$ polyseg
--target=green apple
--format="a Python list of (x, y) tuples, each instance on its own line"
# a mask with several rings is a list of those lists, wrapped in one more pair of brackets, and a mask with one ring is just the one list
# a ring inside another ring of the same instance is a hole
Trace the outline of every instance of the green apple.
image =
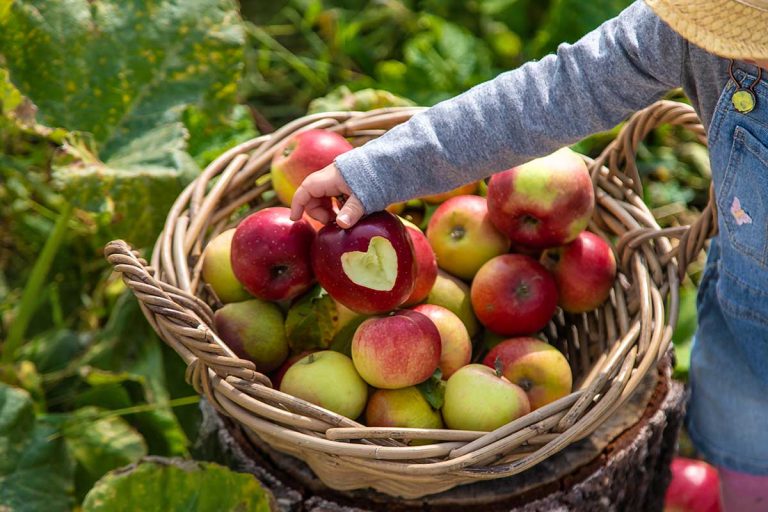
[(232, 228), (223, 232), (209, 242), (203, 254), (202, 274), (204, 281), (210, 285), (221, 302), (226, 303), (242, 301), (251, 297), (235, 276), (231, 264), (231, 245), (233, 236), (236, 230)]
[(434, 284), (426, 299), (426, 303), (442, 306), (451, 311), (460, 318), (466, 327), (470, 337), (474, 337), (479, 330), (479, 323), (472, 308), (470, 292), (470, 288), (466, 283), (442, 270), (439, 270)]
[(442, 374), (442, 378), (446, 380), (460, 368), (470, 363), (472, 352), (472, 342), (465, 325), (454, 313), (444, 307), (432, 304), (421, 304), (411, 309), (429, 317), (438, 329), (441, 340), (441, 351), (439, 368)]
[(413, 386), (392, 390), (378, 389), (371, 395), (366, 408), (366, 424), (370, 427), (395, 427), (437, 429), (443, 428), (443, 423), (440, 412), (432, 408), (419, 390)]

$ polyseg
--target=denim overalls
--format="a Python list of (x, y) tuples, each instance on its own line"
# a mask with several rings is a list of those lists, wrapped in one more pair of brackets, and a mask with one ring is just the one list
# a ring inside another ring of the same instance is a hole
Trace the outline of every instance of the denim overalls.
[[(699, 326), (692, 351), (690, 375), (691, 397), (688, 408), (687, 427), (696, 447), (713, 463), (737, 471), (768, 476), (768, 80), (763, 72), (763, 80), (756, 86), (757, 107), (745, 115), (734, 108), (731, 100), (738, 87), (731, 79), (723, 91), (715, 110), (709, 132), (709, 148), (718, 209), (719, 234), (712, 242), (698, 296)], [(737, 69), (734, 75), (744, 89), (755, 82), (757, 76)]]

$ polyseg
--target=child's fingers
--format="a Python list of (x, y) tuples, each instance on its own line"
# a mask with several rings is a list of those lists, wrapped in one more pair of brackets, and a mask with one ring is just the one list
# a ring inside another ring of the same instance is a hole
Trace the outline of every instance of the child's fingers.
[(340, 210), (336, 218), (336, 221), (339, 226), (346, 229), (354, 225), (363, 216), (364, 210), (363, 205), (356, 196), (350, 195)]
[(294, 194), (291, 205), (291, 219), (295, 221), (301, 218), (302, 214), (312, 199), (319, 199), (338, 196), (342, 194), (351, 194), (350, 190), (344, 181), (335, 165), (331, 164), (323, 169), (307, 176)]
[(305, 210), (307, 214), (321, 223), (326, 225), (332, 218), (333, 214), (329, 207), (329, 205), (326, 201), (313, 198), (305, 207)]

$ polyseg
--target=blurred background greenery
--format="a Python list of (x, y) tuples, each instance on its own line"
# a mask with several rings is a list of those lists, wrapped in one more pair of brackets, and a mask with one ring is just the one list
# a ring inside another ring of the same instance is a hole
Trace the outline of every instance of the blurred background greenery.
[[(274, 129), (310, 111), (369, 108), (405, 104), (431, 105), (575, 40), (628, 5), (630, 0), (419, 0), (275, 0), (194, 0), (178, 5), (163, 1), (69, 0), (0, 0), (0, 460), (35, 460), (37, 467), (0, 463), (0, 502), (16, 510), (66, 510), (77, 505), (104, 473), (147, 455), (192, 457), (199, 418), (196, 393), (184, 382), (184, 363), (154, 335), (133, 298), (103, 260), (102, 247), (109, 240), (122, 237), (148, 253), (176, 196), (214, 157), (235, 144)], [(706, 203), (709, 174), (706, 150), (678, 129), (661, 128), (652, 135), (639, 151), (647, 201), (662, 225), (688, 224)], [(694, 264), (684, 288), (680, 324), (675, 336), (679, 356), (678, 377), (686, 379), (688, 351), (695, 324), (695, 288), (700, 268)], [(597, 135), (579, 144), (578, 149), (594, 156), (608, 143), (611, 133)], [(23, 423), (9, 421), (12, 414), (23, 415)], [(27, 487), (11, 484), (30, 477)]]

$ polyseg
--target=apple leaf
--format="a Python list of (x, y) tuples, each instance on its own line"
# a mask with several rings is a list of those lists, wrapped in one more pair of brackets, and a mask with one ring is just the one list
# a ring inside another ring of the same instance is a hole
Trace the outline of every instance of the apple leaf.
[(421, 392), (423, 396), (433, 409), (437, 410), (441, 409), (444, 403), (445, 386), (446, 384), (442, 377), (442, 371), (438, 368), (430, 378), (423, 382), (416, 385), (417, 389)]
[(138, 510), (145, 512), (162, 512), (176, 510), (194, 510), (198, 512), (268, 512), (273, 509), (274, 499), (269, 491), (263, 488), (253, 475), (235, 472), (216, 464), (177, 459), (166, 459), (151, 456), (140, 463), (108, 474), (96, 483), (84, 500), (83, 512), (130, 512)]
[(334, 336), (329, 348), (332, 350), (336, 351), (351, 357), (351, 347), (353, 336), (360, 324), (368, 318), (366, 315), (361, 315), (352, 319), (340, 329), (338, 331)]
[(294, 352), (299, 352), (312, 349), (325, 349), (329, 347), (334, 337), (338, 321), (338, 313), (335, 302), (321, 286), (317, 285), (291, 306), (286, 316), (285, 327), (289, 345)]

